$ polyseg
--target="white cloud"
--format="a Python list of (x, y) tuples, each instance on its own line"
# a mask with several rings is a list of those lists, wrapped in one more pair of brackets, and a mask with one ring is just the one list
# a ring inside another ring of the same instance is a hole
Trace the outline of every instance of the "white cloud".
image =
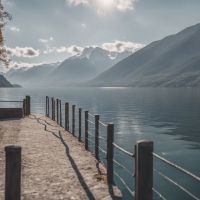
[(18, 47), (12, 48), (6, 47), (7, 52), (13, 56), (20, 57), (38, 57), (40, 55), (40, 51), (35, 49), (31, 47)]
[(120, 41), (116, 40), (115, 42), (107, 43), (102, 44), (102, 48), (108, 51), (116, 52), (120, 52), (129, 51), (134, 52), (138, 50), (143, 47), (144, 47), (144, 45), (139, 43), (135, 43), (128, 41)]
[(9, 27), (10, 31), (15, 32), (20, 32), (20, 28), (14, 26), (10, 26), (12, 27)]
[(134, 6), (137, 0), (66, 0), (67, 3), (72, 6), (78, 6), (83, 5), (92, 7), (96, 9), (98, 14), (102, 15), (103, 14), (109, 10), (116, 10), (122, 12), (124, 12), (128, 10), (133, 10), (134, 8)]
[(48, 39), (39, 39), (38, 41), (41, 43), (48, 43)]
[(83, 50), (85, 48), (79, 47), (81, 46), (71, 45), (73, 46), (65, 47), (64, 46), (56, 49), (56, 52), (59, 53), (65, 53), (65, 52), (70, 54), (73, 55), (80, 54)]
[(35, 66), (36, 66), (39, 65), (37, 66), (44, 64), (42, 63), (31, 63), (17, 62), (12, 62), (9, 64), (9, 68), (29, 68)]
[(70, 5), (74, 6), (83, 5), (88, 5), (89, 1), (88, 3), (88, 0), (66, 0), (66, 2)]
[(81, 26), (83, 29), (87, 28), (87, 25), (84, 23), (82, 23)]
[(133, 10), (134, 8), (134, 3), (137, 1), (133, 0), (116, 0), (115, 2), (115, 6), (117, 10), (122, 11), (122, 12), (128, 10)]
[(38, 41), (41, 43), (49, 43), (49, 42), (54, 40), (54, 38), (52, 36), (46, 39), (40, 38)]

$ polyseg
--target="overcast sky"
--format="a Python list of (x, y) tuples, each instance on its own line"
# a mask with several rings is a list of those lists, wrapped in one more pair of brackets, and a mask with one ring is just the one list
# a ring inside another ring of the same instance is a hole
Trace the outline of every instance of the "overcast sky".
[(10, 52), (14, 55), (13, 60), (16, 63), (31, 63), (54, 62), (62, 60), (75, 53), (81, 51), (86, 46), (100, 46), (106, 49), (117, 51), (122, 51), (126, 49), (136, 49), (153, 41), (158, 40), (170, 34), (174, 34), (184, 28), (200, 22), (200, 0), (3, 0), (4, 7), (12, 14), (13, 20), (7, 26), (4, 32), (6, 41), (5, 44)]

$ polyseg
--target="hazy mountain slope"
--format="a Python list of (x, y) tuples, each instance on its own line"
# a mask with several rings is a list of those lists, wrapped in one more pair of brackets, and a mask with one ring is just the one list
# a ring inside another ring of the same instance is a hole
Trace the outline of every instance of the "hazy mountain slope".
[(70, 83), (74, 83), (83, 81), (87, 80), (91, 77), (95, 77), (93, 76), (97, 75), (97, 70), (96, 70), (94, 65), (86, 58), (82, 58), (76, 59), (72, 58), (74, 59), (67, 59), (59, 65), (56, 69), (51, 72), (49, 76), (52, 82), (56, 85)]
[(98, 47), (88, 47), (83, 50), (83, 52), (81, 53), (66, 59), (61, 63), (50, 64), (46, 64), (38, 66), (35, 66), (31, 68), (26, 68), (12, 69), (6, 73), (6, 77), (13, 82), (25, 86), (32, 86), (47, 85), (52, 84), (57, 86), (62, 85), (70, 84), (74, 84), (89, 80), (93, 78), (98, 74), (106, 70), (115, 64), (120, 60), (131, 54), (128, 51), (120, 53), (114, 52), (110, 52)]
[(104, 86), (155, 86), (153, 87), (162, 86), (171, 86), (175, 87), (188, 86), (199, 86), (199, 80), (198, 75), (193, 76), (193, 80), (191, 77), (192, 74), (198, 74), (200, 71), (199, 54), (200, 56), (200, 24), (198, 24), (182, 31), (177, 34), (173, 35), (167, 37), (162, 40), (154, 42), (133, 54), (120, 62), (108, 70), (104, 72), (91, 81), (89, 84), (93, 85)]
[(11, 83), (2, 75), (0, 75), (0, 87), (13, 87)]
[(11, 69), (6, 73), (6, 77), (14, 83), (23, 85), (30, 86), (36, 85), (45, 84), (48, 82), (49, 82), (49, 76), (52, 71), (57, 67), (59, 63), (54, 63), (52, 64), (45, 64), (28, 68)]

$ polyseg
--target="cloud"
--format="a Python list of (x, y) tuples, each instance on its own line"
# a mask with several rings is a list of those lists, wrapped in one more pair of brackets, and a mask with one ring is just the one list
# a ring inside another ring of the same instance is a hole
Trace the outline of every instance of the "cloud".
[(134, 0), (116, 0), (115, 3), (115, 8), (118, 10), (123, 12), (127, 10), (133, 10), (134, 9), (134, 5), (136, 1)]
[(83, 5), (88, 5), (89, 1), (87, 0), (66, 0), (66, 2), (70, 5), (74, 6)]
[(125, 51), (129, 51), (134, 52), (140, 49), (140, 48), (144, 47), (144, 45), (139, 43), (135, 43), (128, 41), (120, 41), (116, 40), (115, 42), (107, 43), (102, 44), (102, 48), (108, 51), (115, 52), (120, 52), (120, 53)]
[(40, 55), (40, 51), (35, 49), (31, 47), (18, 47), (12, 48), (6, 47), (7, 52), (13, 56), (20, 57), (38, 57)]
[(70, 54), (73, 55), (80, 54), (83, 50), (85, 48), (79, 47), (81, 46), (71, 45), (73, 46), (65, 47), (64, 46), (56, 49), (56, 52), (59, 53), (65, 53), (65, 52)]
[[(120, 41), (116, 40), (116, 41), (108, 43), (104, 43), (101, 45), (99, 47), (108, 51), (111, 52), (121, 53), (125, 51), (134, 52), (138, 50), (143, 47), (144, 47), (144, 45), (139, 43), (135, 43), (128, 41)], [(98, 47), (96, 45), (94, 46), (89, 46), (83, 47), (75, 45), (68, 46), (54, 47), (49, 47), (47, 44), (47, 48), (43, 51), (43, 54), (47, 54), (56, 53), (61, 54), (59, 53), (64, 53), (69, 56), (72, 56), (80, 54), (84, 51), (84, 49), (91, 47), (96, 48), (94, 47)]]
[(9, 64), (9, 68), (30, 68), (30, 67), (42, 65), (44, 63), (31, 63), (17, 62), (12, 62)]
[(92, 7), (96, 9), (98, 14), (103, 15), (101, 14), (105, 14), (106, 11), (111, 10), (116, 10), (122, 12), (124, 12), (128, 10), (133, 10), (134, 8), (134, 6), (137, 0), (66, 0), (67, 3), (72, 6), (80, 6), (80, 5)]
[(52, 36), (46, 39), (40, 38), (38, 41), (41, 43), (45, 43), (43, 44), (48, 43), (49, 43), (49, 42), (54, 40), (54, 38)]
[(41, 43), (48, 43), (48, 39), (39, 39), (38, 41)]
[(9, 31), (16, 32), (20, 32), (20, 28), (13, 26), (12, 25), (9, 29), (11, 30)]
[(81, 26), (83, 29), (87, 28), (87, 25), (84, 23), (82, 23)]

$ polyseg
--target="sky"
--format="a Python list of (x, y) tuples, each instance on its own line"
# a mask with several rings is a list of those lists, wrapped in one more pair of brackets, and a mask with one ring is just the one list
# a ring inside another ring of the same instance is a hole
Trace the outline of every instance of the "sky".
[(5, 45), (12, 57), (12, 61), (10, 67), (16, 66), (20, 67), (62, 61), (68, 57), (81, 52), (86, 46), (98, 46), (111, 51), (117, 51), (121, 52), (127, 50), (134, 51), (156, 40), (158, 40), (168, 35), (176, 33), (189, 26), (196, 24), (200, 22), (200, 0), (2, 0), (5, 9), (9, 11), (13, 18), (7, 25), (4, 31), (5, 41)]

